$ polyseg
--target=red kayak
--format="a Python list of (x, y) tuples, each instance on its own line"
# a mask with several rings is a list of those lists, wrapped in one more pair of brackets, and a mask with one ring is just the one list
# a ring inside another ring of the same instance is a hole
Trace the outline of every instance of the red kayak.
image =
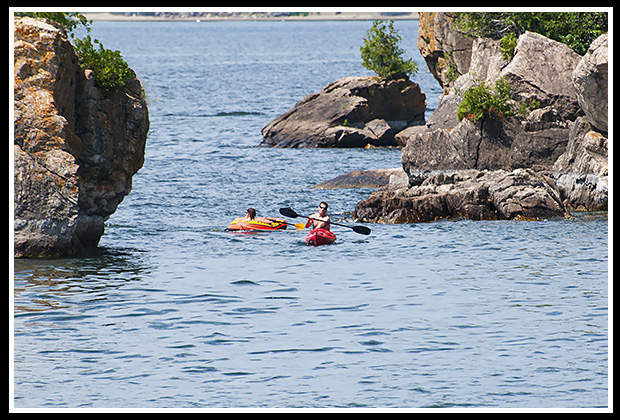
[(310, 231), (307, 235), (305, 239), (306, 244), (315, 246), (332, 244), (336, 239), (336, 235), (330, 231), (322, 228), (318, 228)]

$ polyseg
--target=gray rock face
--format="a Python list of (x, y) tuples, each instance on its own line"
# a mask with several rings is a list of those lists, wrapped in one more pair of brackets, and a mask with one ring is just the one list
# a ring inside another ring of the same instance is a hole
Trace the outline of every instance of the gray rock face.
[(339, 80), (325, 87), (321, 92), (310, 95), (297, 103), (293, 108), (272, 121), (262, 129), (263, 140), (262, 145), (280, 147), (296, 147), (319, 148), (339, 147), (341, 148), (375, 146), (396, 146), (395, 134), (408, 126), (423, 124), (426, 106), (425, 97), (417, 84), (405, 79), (382, 81), (373, 77), (348, 77)]
[(607, 136), (608, 122), (608, 34), (604, 34), (596, 39), (575, 68), (572, 81), (581, 107), (587, 116), (577, 119), (570, 133), (567, 149), (556, 161), (553, 168), (556, 185), (566, 205), (577, 210), (607, 210), (609, 190), (608, 183), (608, 140)]
[(30, 154), (23, 151), (18, 145), (14, 145), (14, 208), (15, 212), (14, 239), (14, 256), (49, 256), (62, 255), (61, 250), (76, 251), (79, 246), (74, 235), (76, 229), (79, 210), (78, 202), (79, 194), (77, 171), (78, 166), (71, 155), (58, 149), (46, 153)]
[(508, 170), (519, 168), (532, 168), (538, 170), (551, 170), (555, 161), (564, 151), (568, 142), (569, 124), (558, 116), (553, 108), (548, 107), (534, 111), (522, 122), (516, 119), (510, 119), (504, 122), (489, 119), (475, 123), (464, 119), (452, 129), (432, 128), (413, 133), (407, 140), (401, 157), (404, 170), (412, 177), (421, 170), (501, 169)]
[(608, 34), (603, 34), (592, 43), (587, 52), (580, 61), (573, 72), (573, 84), (578, 97), (579, 103), (589, 120), (596, 130), (605, 133), (608, 131)]
[(563, 200), (568, 207), (579, 210), (607, 210), (609, 193), (608, 180), (609, 173), (608, 164), (608, 140), (602, 133), (595, 131), (585, 117), (578, 119), (571, 131), (566, 152), (560, 156), (553, 167), (556, 186)]
[(512, 98), (520, 102), (538, 101), (541, 107), (551, 106), (557, 110), (559, 115), (566, 120), (574, 121), (581, 113), (575, 92), (572, 85), (572, 74), (581, 57), (564, 44), (554, 41), (536, 33), (526, 32), (520, 36), (512, 59), (500, 73), (499, 77), (504, 77), (511, 83), (513, 91)]

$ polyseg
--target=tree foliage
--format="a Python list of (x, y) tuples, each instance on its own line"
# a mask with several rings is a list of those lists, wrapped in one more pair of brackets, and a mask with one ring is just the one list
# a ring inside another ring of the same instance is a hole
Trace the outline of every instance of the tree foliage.
[(36, 18), (42, 18), (49, 19), (62, 25), (62, 26), (73, 38), (73, 32), (78, 26), (82, 26), (89, 31), (91, 22), (82, 14), (77, 12), (17, 12), (15, 16), (26, 16)]
[(366, 33), (366, 38), (364, 38), (364, 44), (360, 49), (363, 66), (367, 69), (373, 71), (380, 77), (387, 80), (401, 78), (407, 76), (413, 77), (417, 72), (417, 63), (411, 59), (403, 59), (404, 51), (398, 45), (402, 38), (398, 35), (398, 31), (393, 26), (393, 21), (389, 20), (385, 22), (381, 20), (375, 20), (371, 28)]
[[(126, 61), (123, 60), (120, 51), (114, 51), (105, 49), (99, 40), (95, 39), (93, 44), (90, 34), (83, 39), (77, 39), (75, 42), (75, 50), (82, 68), (94, 70), (96, 85), (106, 90), (121, 90), (133, 76), (133, 75)], [(94, 44), (98, 45), (96, 49)]]
[(480, 36), (498, 39), (506, 36), (511, 33), (517, 37), (526, 31), (539, 33), (549, 38), (566, 44), (577, 53), (584, 55), (592, 41), (602, 34), (608, 31), (608, 13), (604, 12), (457, 12), (454, 21), (456, 30), (468, 36)]

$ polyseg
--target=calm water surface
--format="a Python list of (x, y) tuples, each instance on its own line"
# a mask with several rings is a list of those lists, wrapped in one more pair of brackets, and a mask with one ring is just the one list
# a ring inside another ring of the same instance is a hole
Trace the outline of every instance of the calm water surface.
[[(261, 142), (260, 128), (305, 96), (344, 76), (369, 74), (360, 64), (359, 45), (371, 22), (217, 22), (129, 23), (94, 22), (92, 35), (111, 49), (119, 49), (146, 87), (151, 121), (144, 168), (134, 177), (133, 191), (109, 220), (99, 248), (80, 258), (14, 261), (14, 403), (16, 407), (162, 407), (185, 408), (242, 407), (607, 407), (608, 401), (608, 222), (606, 213), (576, 214), (574, 219), (533, 222), (488, 222), (454, 221), (409, 225), (370, 225), (370, 237), (334, 226), (338, 239), (331, 247), (305, 247), (304, 234), (293, 228), (272, 233), (238, 234), (224, 231), (228, 223), (252, 205), (262, 215), (278, 215), (279, 207), (292, 206), (299, 214), (311, 214), (322, 199), (329, 203), (331, 217), (346, 224), (357, 201), (366, 198), (371, 190), (316, 190), (310, 186), (352, 170), (400, 166), (400, 150), (284, 150), (255, 147)], [(430, 116), (441, 90), (428, 71), (416, 47), (417, 21), (396, 21), (407, 54), (416, 60), (421, 70), (415, 79), (426, 93)]]

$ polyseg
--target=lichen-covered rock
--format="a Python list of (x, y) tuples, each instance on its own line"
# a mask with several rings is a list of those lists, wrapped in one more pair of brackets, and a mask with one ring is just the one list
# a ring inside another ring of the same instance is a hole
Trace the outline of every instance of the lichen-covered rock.
[(473, 38), (464, 36), (455, 30), (452, 24), (453, 17), (452, 13), (438, 12), (420, 12), (417, 46), (426, 63), (429, 70), (442, 87), (446, 94), (458, 76), (465, 74), (469, 71), (470, 64), (472, 57), (472, 48)]
[(14, 256), (19, 257), (53, 257), (82, 252), (85, 247), (97, 245), (104, 231), (104, 223), (131, 189), (131, 177), (143, 166), (145, 144), (149, 126), (148, 112), (140, 83), (134, 76), (125, 89), (115, 92), (109, 92), (96, 88), (91, 70), (84, 71), (80, 68), (74, 50), (61, 26), (51, 21), (24, 17), (14, 19)]

